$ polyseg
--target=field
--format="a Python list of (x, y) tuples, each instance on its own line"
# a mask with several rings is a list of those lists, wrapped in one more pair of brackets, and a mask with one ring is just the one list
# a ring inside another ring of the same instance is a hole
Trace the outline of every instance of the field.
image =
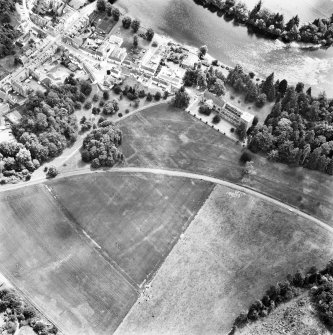
[(254, 300), (261, 297), (269, 286), (285, 279), (287, 273), (293, 273), (298, 269), (307, 269), (311, 266), (323, 267), (333, 255), (333, 237), (320, 227), (276, 206), (240, 192), (236, 192), (226, 187), (217, 186), (188, 228), (184, 236), (170, 253), (154, 279), (116, 331), (116, 335), (191, 334), (227, 334), (235, 317)]
[(193, 181), (189, 179), (145, 174), (128, 174), (117, 173), (110, 174), (106, 172), (102, 174), (86, 175), (51, 181), (48, 184), (60, 203), (65, 207), (73, 221), (82, 227), (87, 233), (101, 248), (106, 256), (120, 268), (131, 282), (140, 285), (154, 274), (182, 233), (187, 227), (213, 188), (212, 184), (201, 181)]
[(123, 120), (119, 123), (124, 135), (122, 148), (128, 166), (156, 167), (160, 168), (184, 170), (216, 177), (247, 186), (299, 208), (333, 225), (333, 177), (324, 174), (300, 168), (294, 168), (281, 164), (269, 162), (264, 158), (258, 155), (254, 155), (254, 165), (257, 173), (243, 180), (242, 172), (243, 168), (239, 163), (242, 147), (218, 132), (190, 116), (186, 112), (174, 109), (166, 104), (156, 107), (152, 107)]
[(91, 243), (79, 233), (60, 208), (44, 185), (21, 189), (1, 195), (0, 200), (0, 270), (11, 282), (14, 286), (19, 288), (38, 308), (46, 313), (48, 318), (67, 334), (74, 335), (91, 334), (108, 335), (113, 332), (137, 298), (137, 290), (96, 251)]

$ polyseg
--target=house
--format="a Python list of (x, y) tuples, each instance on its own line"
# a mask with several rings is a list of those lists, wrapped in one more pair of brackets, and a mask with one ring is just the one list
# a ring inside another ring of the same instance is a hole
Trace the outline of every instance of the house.
[(11, 112), (6, 115), (6, 117), (9, 121), (10, 122), (15, 125), (17, 125), (20, 121), (22, 117), (20, 113), (16, 110), (15, 110)]
[(192, 69), (197, 62), (198, 64), (199, 59), (197, 54), (192, 53), (188, 52), (190, 53), (187, 53), (187, 57), (182, 60), (181, 66), (186, 69)]
[(109, 62), (120, 65), (123, 62), (127, 55), (126, 49), (125, 48), (121, 48), (117, 46), (116, 46), (112, 51), (109, 56), (108, 59)]
[(160, 46), (155, 50), (150, 49), (144, 56), (142, 60), (140, 68), (145, 72), (151, 75), (155, 75), (156, 72), (159, 66), (162, 59), (162, 56), (164, 48), (163, 46)]
[(123, 38), (120, 37), (115, 35), (111, 35), (109, 38), (109, 42), (112, 44), (115, 44), (119, 46), (117, 47), (121, 47), (121, 46), (123, 43)]
[(117, 68), (111, 68), (110, 73), (111, 76), (117, 79), (121, 78), (122, 73), (121, 69)]
[(8, 103), (0, 103), (0, 117), (9, 112), (10, 108)]
[(182, 84), (182, 76), (175, 71), (172, 70), (165, 67), (162, 67), (161, 71), (160, 72), (157, 77), (170, 85), (172, 90), (177, 90), (181, 88)]
[(203, 95), (202, 100), (202, 102), (210, 106), (218, 111), (222, 110), (224, 107), (226, 103), (221, 97), (219, 97), (212, 93), (206, 90)]

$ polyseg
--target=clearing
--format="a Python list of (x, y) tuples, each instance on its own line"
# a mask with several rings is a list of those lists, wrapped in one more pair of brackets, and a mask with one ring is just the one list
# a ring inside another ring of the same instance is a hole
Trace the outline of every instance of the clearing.
[(73, 221), (80, 225), (93, 240), (100, 246), (102, 251), (113, 262), (134, 282), (139, 285), (151, 277), (163, 261), (177, 241), (181, 233), (185, 230), (212, 190), (214, 185), (204, 181), (146, 174), (112, 173), (105, 172), (101, 174), (91, 174), (50, 181), (48, 184), (58, 201), (65, 207)]
[(313, 265), (322, 268), (332, 256), (333, 237), (320, 227), (283, 209), (252, 196), (217, 185), (183, 236), (171, 252), (155, 277), (116, 331), (116, 335), (143, 334), (147, 335), (160, 334), (226, 334), (230, 329), (235, 317), (252, 302), (261, 296), (271, 284), (285, 279), (287, 273), (294, 273), (297, 268), (306, 269)]

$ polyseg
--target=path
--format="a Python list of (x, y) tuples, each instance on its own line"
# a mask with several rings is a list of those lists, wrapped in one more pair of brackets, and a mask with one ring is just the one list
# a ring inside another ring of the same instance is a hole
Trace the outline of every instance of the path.
[[(61, 174), (56, 178), (59, 179), (75, 176), (97, 173), (144, 173), (177, 177), (201, 180), (228, 187), (256, 197), (286, 209), (293, 213), (313, 222), (327, 231), (333, 234), (333, 227), (318, 219), (311, 216), (296, 208), (268, 196), (264, 194), (244, 186), (236, 184), (223, 180), (205, 175), (198, 174), (184, 171), (152, 168), (130, 167), (125, 167), (121, 168), (114, 168), (107, 170), (91, 170), (90, 167)], [(0, 188), (0, 193), (11, 190), (20, 189), (20, 188), (38, 184), (45, 182), (45, 178), (41, 178), (24, 183), (5, 185)]]

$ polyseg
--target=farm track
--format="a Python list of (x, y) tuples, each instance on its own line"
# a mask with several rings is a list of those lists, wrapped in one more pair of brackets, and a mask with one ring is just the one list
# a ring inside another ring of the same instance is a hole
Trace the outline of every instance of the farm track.
[[(313, 222), (330, 233), (333, 233), (333, 227), (322, 221), (292, 206), (282, 202), (269, 196), (242, 185), (236, 184), (220, 179), (206, 175), (177, 170), (152, 168), (130, 167), (123, 167), (121, 168), (114, 168), (107, 170), (92, 170), (89, 168), (82, 169), (64, 173), (58, 176), (57, 179), (96, 173), (144, 173), (186, 178), (201, 180), (213, 183), (217, 185), (222, 185), (249, 194), (266, 201), (286, 209), (292, 212), (296, 215), (298, 215)], [(5, 192), (10, 190), (14, 190), (33, 185), (39, 184), (45, 182), (45, 178), (41, 178), (22, 184), (7, 185), (0, 188), (0, 192)]]

